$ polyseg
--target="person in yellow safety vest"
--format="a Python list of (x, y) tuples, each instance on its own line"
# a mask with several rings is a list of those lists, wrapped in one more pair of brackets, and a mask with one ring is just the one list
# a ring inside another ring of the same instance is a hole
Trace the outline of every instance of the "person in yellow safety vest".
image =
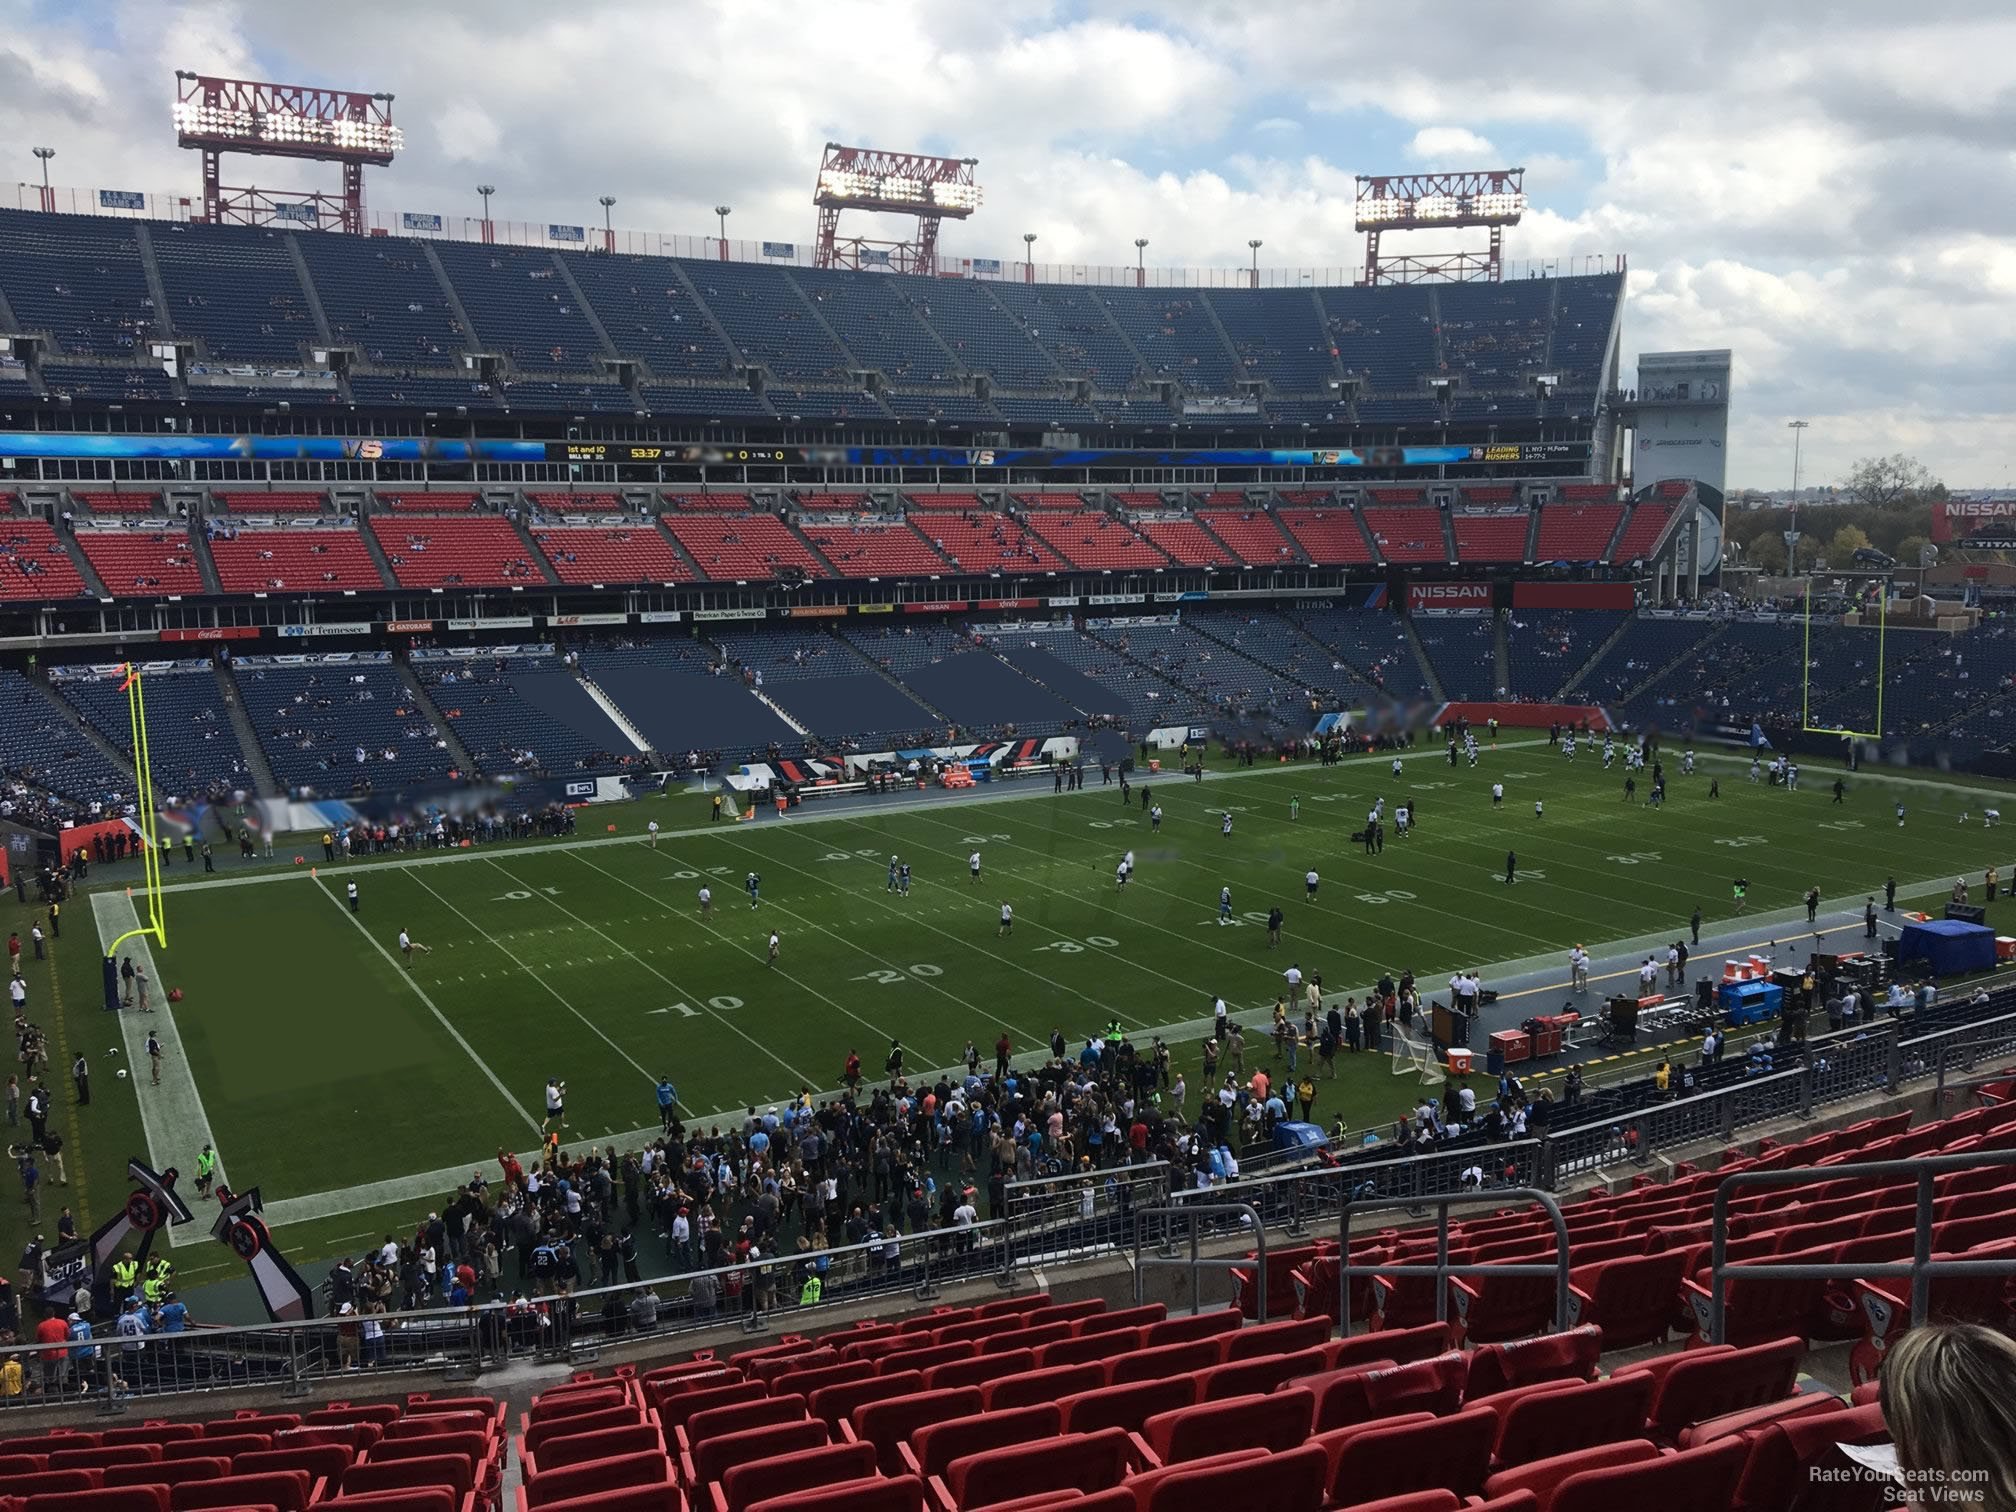
[(149, 1309), (158, 1308), (164, 1300), (168, 1289), (166, 1277), (159, 1271), (151, 1273), (141, 1288), (141, 1297)]
[(196, 1179), (195, 1188), (199, 1196), (208, 1197), (214, 1178), (216, 1154), (207, 1142), (196, 1158)]
[(139, 1280), (140, 1268), (139, 1264), (129, 1252), (113, 1262), (111, 1269), (116, 1294), (122, 1297), (132, 1294)]
[(799, 1301), (801, 1306), (817, 1305), (822, 1299), (823, 1291), (823, 1282), (816, 1272), (807, 1276), (802, 1286)]
[(174, 1268), (171, 1261), (164, 1256), (151, 1256), (146, 1266), (149, 1276), (162, 1282), (164, 1286), (172, 1283)]

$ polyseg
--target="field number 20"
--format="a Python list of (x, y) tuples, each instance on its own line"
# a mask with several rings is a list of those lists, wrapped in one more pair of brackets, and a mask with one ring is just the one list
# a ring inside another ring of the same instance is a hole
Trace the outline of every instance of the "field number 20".
[(943, 969), (936, 965), (921, 962), (904, 969), (885, 968), (858, 975), (852, 979), (872, 981), (885, 985), (898, 984), (911, 977), (930, 979), (943, 976)]

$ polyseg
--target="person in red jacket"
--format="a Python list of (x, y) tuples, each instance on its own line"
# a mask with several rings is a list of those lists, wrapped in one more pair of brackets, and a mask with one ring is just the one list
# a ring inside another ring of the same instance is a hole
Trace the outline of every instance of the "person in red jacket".
[[(49, 1349), (40, 1352), (44, 1391), (58, 1394), (63, 1390), (68, 1366), (68, 1349)], [(42, 1320), (35, 1329), (35, 1341), (42, 1345), (58, 1345), (66, 1343), (69, 1337), (69, 1329), (65, 1320), (57, 1315)]]

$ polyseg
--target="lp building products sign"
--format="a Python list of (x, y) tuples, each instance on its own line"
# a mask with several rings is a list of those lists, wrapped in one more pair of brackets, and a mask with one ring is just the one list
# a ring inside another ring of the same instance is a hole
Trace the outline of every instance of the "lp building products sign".
[(1485, 583), (1410, 583), (1407, 588), (1407, 606), (1410, 614), (1486, 613), (1493, 605), (1492, 585)]

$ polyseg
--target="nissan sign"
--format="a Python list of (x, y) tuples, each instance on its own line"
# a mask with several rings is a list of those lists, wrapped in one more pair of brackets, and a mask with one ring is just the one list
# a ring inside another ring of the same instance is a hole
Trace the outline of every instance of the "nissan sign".
[(1407, 606), (1410, 613), (1439, 612), (1487, 612), (1493, 607), (1493, 589), (1490, 583), (1410, 583), (1407, 588)]

